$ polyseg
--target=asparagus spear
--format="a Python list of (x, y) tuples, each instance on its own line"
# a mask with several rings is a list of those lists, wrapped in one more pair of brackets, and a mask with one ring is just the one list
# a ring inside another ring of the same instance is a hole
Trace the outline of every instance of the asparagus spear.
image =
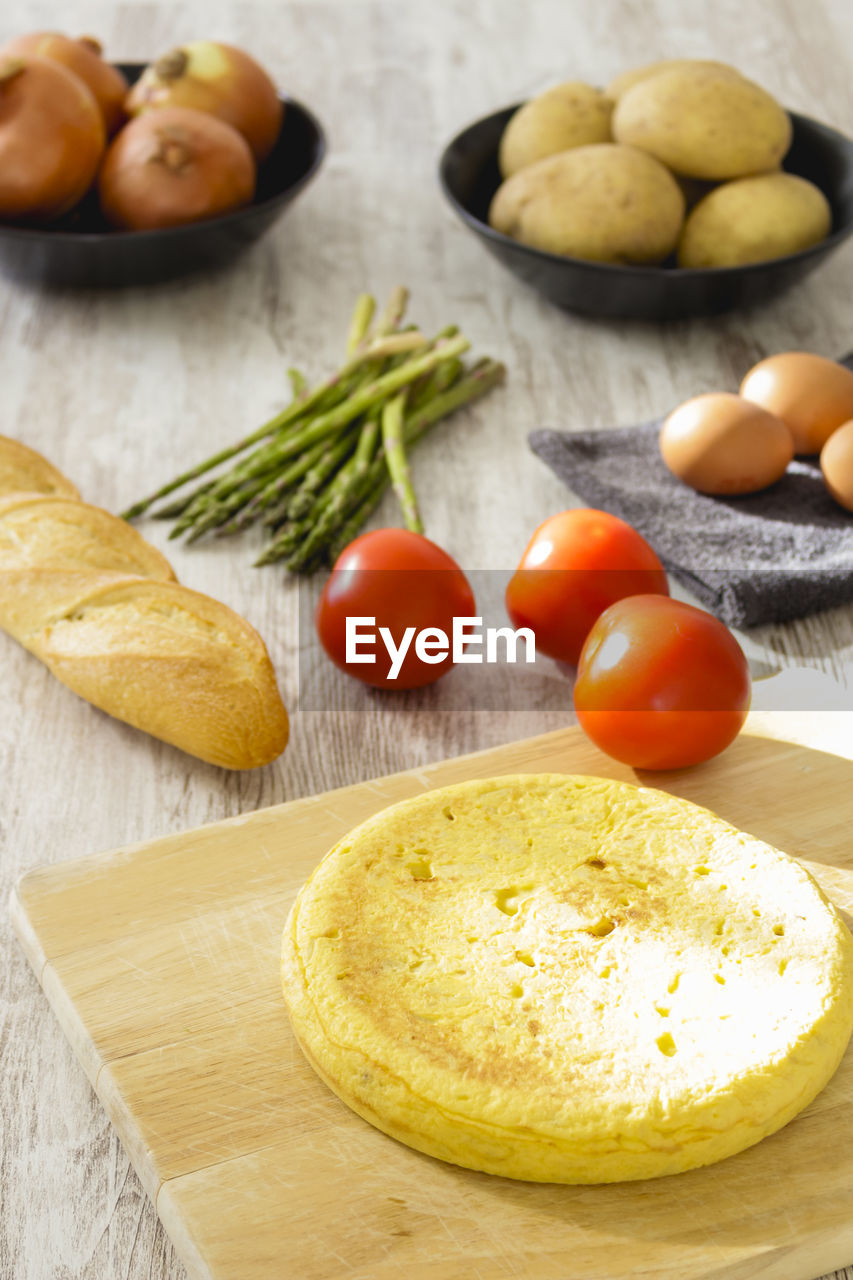
[(404, 413), (407, 393), (401, 392), (385, 404), (381, 416), (382, 438), (386, 462), (393, 487), (399, 501), (407, 529), (422, 534), (423, 527), (413, 486), (409, 464), (405, 451), (404, 434)]
[[(260, 518), (275, 534), (258, 563), (283, 559), (291, 570), (308, 573), (351, 541), (392, 483), (409, 529), (422, 530), (406, 452), (435, 422), (490, 388), (503, 377), (503, 367), (487, 359), (466, 370), (460, 357), (470, 344), (450, 325), (429, 342), (414, 325), (401, 326), (408, 299), (406, 289), (394, 288), (372, 332), (376, 301), (366, 293), (357, 300), (348, 329), (346, 361), (338, 372), (311, 388), (299, 370), (287, 370), (293, 393), (292, 403), (254, 433), (187, 471), (124, 514), (129, 518), (146, 511), (153, 502), (203, 476), (202, 482), (153, 514), (177, 518), (171, 538), (188, 531), (190, 542), (215, 529), (221, 536), (247, 527)], [(211, 479), (207, 473), (236, 459)]]
[(420, 408), (433, 397), (447, 389), (460, 377), (464, 370), (462, 359), (456, 358), (444, 363), (435, 370), (421, 379), (411, 388), (408, 399), (408, 406), (410, 410)]
[[(343, 517), (335, 529), (329, 516), (325, 516), (325, 503), (321, 501), (316, 520), (323, 519), (323, 533), (326, 539), (325, 558), (331, 564), (357, 534), (364, 523), (379, 503), (391, 481), (384, 454), (381, 450), (348, 502), (337, 501), (336, 514)], [(406, 416), (404, 423), (404, 439), (407, 449), (419, 441), (434, 424), (458, 409), (472, 402), (500, 383), (505, 375), (505, 366), (487, 358), (453, 385), (417, 411)], [(296, 527), (287, 527), (266, 549), (256, 564), (267, 564), (286, 557), (291, 568), (291, 556), (301, 540), (300, 529)]]
[(276, 502), (270, 504), (265, 513), (262, 521), (264, 528), (276, 532), (289, 520), (289, 504), (290, 494), (286, 494)]
[(385, 480), (368, 492), (332, 537), (326, 548), (325, 561), (331, 567), (335, 563), (340, 555), (355, 538), (381, 501), (390, 481)]
[(341, 436), (335, 443), (325, 445), (322, 456), (312, 468), (307, 471), (299, 487), (291, 500), (288, 513), (291, 519), (297, 520), (308, 514), (311, 510), (317, 494), (323, 487), (328, 479), (337, 471), (356, 445), (357, 432), (350, 430)]
[(255, 564), (260, 565), (287, 556), (289, 568), (301, 568), (322, 553), (323, 546), (332, 531), (345, 516), (369, 480), (371, 464), (379, 437), (379, 424), (375, 416), (370, 416), (362, 426), (354, 455), (342, 468), (320, 496), (303, 522), (303, 528), (290, 525), (266, 550)]
[[(339, 439), (320, 442), (312, 449), (271, 480), (245, 504), (242, 510), (223, 523), (212, 523), (202, 516), (205, 530), (218, 526), (217, 537), (231, 534), (250, 526), (266, 508), (274, 506), (273, 518), (264, 524), (281, 524), (286, 517), (295, 522), (310, 513), (317, 493), (327, 480), (353, 450), (358, 432), (352, 428), (347, 428)], [(391, 365), (401, 362), (405, 357), (399, 355), (390, 357)], [(301, 482), (294, 492), (289, 492), (300, 478)], [(369, 380), (369, 372), (361, 381)], [(287, 502), (282, 500), (287, 493)]]
[(291, 368), (287, 370), (291, 388), (292, 396), (295, 398), (302, 396), (307, 392), (308, 386), (307, 382), (301, 371), (295, 368)]
[[(196, 492), (198, 500), (187, 507), (177, 527), (172, 530), (169, 538), (176, 538), (202, 520), (208, 529), (207, 516), (210, 506), (229, 501), (236, 491), (246, 492), (246, 484), (255, 478), (262, 477), (269, 481), (269, 493), (264, 492), (266, 485), (257, 486), (253, 492), (260, 505), (280, 496), (286, 484), (290, 483), (292, 468), (288, 468), (277, 480), (276, 473), (282, 460), (296, 454), (295, 466), (299, 465), (299, 455), (307, 442), (304, 430), (295, 437), (291, 433), (278, 435), (260, 446), (210, 485), (201, 486)], [(349, 377), (343, 385), (346, 393), (335, 397), (333, 404), (338, 407), (347, 403), (353, 395), (372, 381), (376, 373), (367, 368)], [(310, 453), (312, 466), (329, 443), (329, 439), (320, 439)], [(392, 354), (392, 359), (400, 361), (405, 357)], [(282, 452), (284, 445), (289, 445), (287, 452)], [(305, 468), (299, 470), (299, 476), (303, 475)]]
[(123, 519), (132, 520), (145, 513), (153, 503), (167, 496), (179, 488), (234, 457), (256, 443), (278, 433), (286, 426), (301, 427), (299, 420), (306, 417), (330, 389), (335, 388), (351, 373), (357, 371), (365, 362), (383, 359), (389, 355), (425, 346), (427, 341), (418, 331), (406, 334), (392, 334), (369, 343), (353, 355), (340, 370), (313, 389), (296, 398), (286, 408), (234, 445), (220, 451), (204, 461), (189, 469), (147, 497), (134, 504), (121, 514)]
[[(505, 375), (505, 366), (487, 358), (452, 389), (406, 419), (404, 429), (406, 446), (411, 447), (437, 422), (457, 409), (471, 402), (501, 382)], [(326, 562), (332, 566), (344, 549), (356, 536), (382, 499), (391, 481), (386, 468), (384, 474), (380, 471), (366, 495), (331, 539), (326, 549)]]
[(351, 320), (347, 338), (346, 351), (348, 356), (352, 356), (367, 336), (375, 309), (375, 301), (371, 295), (361, 294), (357, 300)]
[(367, 383), (334, 408), (312, 419), (298, 430), (270, 443), (232, 471), (209, 492), (200, 497), (200, 506), (195, 516), (204, 515), (207, 504), (227, 496), (238, 484), (263, 474), (321, 440), (325, 440), (416, 378), (438, 366), (443, 360), (459, 355), (471, 345), (461, 336), (453, 339), (441, 341), (425, 353), (416, 355), (390, 371)]
[(283, 471), (275, 471), (271, 479), (246, 504), (241, 511), (236, 514), (224, 525), (220, 527), (219, 534), (224, 535), (238, 532), (251, 526), (260, 515), (271, 506), (281, 504), (285, 499), (290, 500), (293, 490), (302, 478), (324, 455), (330, 446), (322, 440), (311, 449), (299, 456)]
[(208, 481), (197, 489), (192, 491), (180, 498), (150, 513), (153, 519), (176, 519), (183, 515), (191, 504), (201, 493), (209, 491), (213, 485), (213, 481)]
[(178, 522), (168, 536), (171, 541), (190, 528), (186, 543), (195, 542), (204, 534), (223, 525), (240, 509), (255, 496), (259, 482), (256, 480), (238, 487), (225, 498), (208, 503), (203, 513), (193, 519), (191, 527), (185, 524), (185, 518)]
[(403, 286), (397, 286), (392, 290), (377, 329), (378, 334), (389, 334), (399, 328), (406, 310), (409, 298), (409, 291)]

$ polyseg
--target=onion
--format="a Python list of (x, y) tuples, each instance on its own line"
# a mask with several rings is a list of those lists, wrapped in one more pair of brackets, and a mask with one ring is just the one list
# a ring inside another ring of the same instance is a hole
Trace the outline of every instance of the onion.
[(105, 144), (104, 122), (96, 100), (86, 85), (75, 75), (56, 62), (38, 58), (0, 58), (0, 218), (44, 222), (60, 215), (77, 203), (94, 180)]
[(176, 226), (210, 218), (249, 203), (255, 191), (255, 165), (251, 150), (242, 135), (229, 125), (204, 112), (182, 107), (165, 107), (131, 120), (119, 133), (109, 147), (99, 175), (99, 192), (102, 210), (109, 223), (125, 229), (138, 230)]
[(127, 97), (126, 108), (134, 116), (150, 107), (174, 106), (189, 107), (207, 112), (223, 120), (243, 134), (259, 162), (269, 154), (277, 138), (281, 125), (283, 105), (269, 76), (249, 55), (230, 45), (206, 41), (189, 43), (166, 54), (146, 69)]
[(124, 100), (128, 90), (127, 81), (118, 69), (103, 60), (99, 43), (92, 37), (71, 38), (56, 32), (38, 32), (15, 37), (0, 48), (0, 56), (37, 56), (60, 63), (80, 77), (87, 85), (95, 97), (102, 111), (107, 132), (111, 136), (125, 120)]

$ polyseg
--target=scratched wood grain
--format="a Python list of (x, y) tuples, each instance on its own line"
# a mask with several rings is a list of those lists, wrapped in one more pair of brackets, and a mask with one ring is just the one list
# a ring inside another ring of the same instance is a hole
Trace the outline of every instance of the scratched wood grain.
[[(147, 59), (183, 39), (211, 34), (257, 51), (285, 90), (311, 104), (329, 129), (330, 155), (321, 175), (269, 236), (232, 271), (161, 287), (109, 293), (39, 292), (5, 281), (0, 289), (0, 377), (4, 432), (25, 439), (67, 471), (87, 498), (114, 510), (191, 459), (255, 425), (286, 399), (284, 368), (292, 363), (319, 374), (337, 360), (352, 299), (365, 286), (382, 295), (399, 280), (413, 288), (413, 311), (428, 327), (459, 321), (478, 347), (508, 361), (508, 388), (426, 441), (418, 453), (417, 478), (429, 532), (470, 568), (510, 569), (530, 528), (567, 502), (565, 491), (525, 449), (524, 436), (533, 425), (604, 426), (649, 418), (697, 391), (733, 385), (752, 360), (773, 351), (799, 345), (830, 355), (849, 348), (853, 244), (842, 250), (796, 291), (765, 308), (702, 322), (663, 326), (585, 321), (555, 311), (503, 273), (454, 219), (442, 201), (434, 175), (438, 149), (466, 121), (568, 75), (600, 83), (630, 64), (683, 53), (732, 60), (794, 108), (853, 132), (853, 9), (837, 0), (752, 0), (710, 7), (697, 0), (527, 0), (307, 0), (274, 4), (192, 0), (184, 3), (19, 0), (0, 15), (0, 39), (19, 30), (56, 27), (98, 33), (115, 59)], [(457, 682), (437, 687), (434, 697), (391, 700), (367, 695), (354, 710), (328, 671), (328, 704), (345, 710), (296, 713), (291, 747), (277, 765), (249, 775), (225, 775), (128, 729), (75, 699), (29, 656), (0, 635), (0, 891), (31, 866), (161, 835), (339, 785), (562, 726), (571, 719), (568, 683), (522, 710), (471, 711)], [(180, 1280), (183, 1271), (83, 1074), (48, 1012), (3, 915), (0, 926), (0, 1278), (8, 1280)], [(215, 594), (246, 615), (265, 635), (290, 705), (298, 685), (298, 592), (279, 570), (250, 571), (251, 544), (183, 550), (168, 549), (183, 582)], [(808, 663), (849, 682), (853, 659), (853, 609), (753, 632), (749, 643), (773, 665)], [(165, 529), (147, 524), (145, 534), (165, 547)], [(389, 502), (374, 522), (397, 520)]]

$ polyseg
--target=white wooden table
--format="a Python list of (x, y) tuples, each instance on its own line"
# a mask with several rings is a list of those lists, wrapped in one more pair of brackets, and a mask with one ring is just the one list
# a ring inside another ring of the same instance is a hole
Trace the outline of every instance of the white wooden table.
[[(183, 39), (211, 35), (255, 50), (285, 90), (313, 107), (328, 129), (330, 153), (320, 176), (271, 234), (229, 272), (167, 286), (114, 293), (41, 293), (5, 282), (0, 290), (1, 431), (26, 440), (63, 469), (89, 500), (115, 510), (197, 457), (259, 423), (286, 400), (286, 365), (319, 375), (337, 362), (353, 297), (367, 287), (382, 298), (397, 281), (413, 289), (413, 315), (430, 329), (456, 320), (476, 344), (509, 364), (508, 387), (421, 446), (415, 471), (428, 531), (469, 569), (510, 569), (534, 525), (568, 503), (564, 489), (525, 448), (525, 434), (533, 426), (588, 427), (649, 419), (698, 391), (733, 386), (755, 358), (794, 346), (834, 355), (853, 346), (853, 244), (783, 300), (749, 313), (669, 326), (584, 321), (556, 311), (504, 274), (445, 208), (434, 176), (439, 149), (463, 123), (561, 78), (606, 82), (616, 71), (660, 56), (688, 55), (732, 60), (789, 106), (853, 132), (853, 8), (843, 0), (744, 0), (736, 6), (707, 5), (700, 0), (528, 0), (294, 0), (290, 3), (158, 3), (24, 0), (3, 12), (1, 33), (57, 26), (98, 34), (115, 60), (146, 60)], [(19, 874), (36, 865), (171, 832), (290, 798), (561, 726), (571, 718), (569, 689), (537, 709), (486, 712), (457, 706), (452, 684), (426, 706), (366, 696), (351, 711), (296, 713), (290, 748), (276, 765), (246, 775), (209, 768), (98, 713), (57, 684), (37, 661), (0, 636), (0, 883), (4, 898)], [(183, 1270), (13, 939), (4, 913), (0, 920), (0, 1278), (4, 1280), (178, 1280)], [(268, 643), (287, 703), (296, 697), (297, 591), (282, 570), (250, 570), (252, 542), (168, 549), (181, 581), (218, 596), (254, 622)], [(751, 651), (775, 666), (806, 664), (847, 681), (853, 670), (853, 607), (750, 635)], [(817, 742), (843, 749), (850, 721), (834, 716), (829, 738), (818, 721)], [(374, 523), (398, 521), (390, 499)], [(164, 546), (165, 528), (148, 524), (144, 532)]]

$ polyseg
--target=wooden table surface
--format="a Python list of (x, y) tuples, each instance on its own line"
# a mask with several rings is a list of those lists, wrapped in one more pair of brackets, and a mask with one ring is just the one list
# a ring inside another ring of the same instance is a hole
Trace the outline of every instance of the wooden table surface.
[[(730, 386), (760, 356), (795, 346), (834, 356), (852, 347), (853, 243), (792, 292), (769, 306), (708, 321), (656, 326), (583, 320), (556, 311), (501, 271), (445, 207), (434, 175), (439, 148), (467, 121), (562, 78), (604, 83), (620, 69), (659, 57), (685, 55), (731, 60), (791, 107), (853, 133), (853, 8), (841, 0), (749, 0), (710, 7), (698, 0), (528, 0), (297, 0), (281, 3), (157, 3), (23, 0), (4, 13), (0, 35), (49, 26), (98, 33), (115, 60), (146, 60), (182, 40), (209, 35), (245, 46), (265, 61), (284, 90), (312, 106), (327, 127), (330, 151), (320, 176), (275, 229), (230, 271), (164, 286), (110, 293), (44, 292), (5, 282), (0, 293), (1, 430), (43, 451), (92, 501), (115, 511), (198, 456), (256, 425), (287, 400), (286, 366), (320, 375), (338, 361), (351, 305), (363, 288), (383, 297), (399, 281), (413, 290), (412, 315), (430, 329), (457, 321), (476, 344), (510, 366), (508, 386), (436, 434), (419, 450), (416, 473), (427, 530), (469, 569), (509, 570), (535, 524), (569, 503), (565, 490), (525, 448), (532, 426), (589, 427), (647, 420), (697, 392)], [(0, 635), (4, 711), (0, 717), (0, 886), (4, 899), (20, 874), (33, 866), (160, 835), (318, 791), (559, 727), (571, 720), (570, 686), (547, 681), (547, 696), (513, 709), (470, 709), (459, 681), (447, 680), (427, 698), (344, 697), (342, 710), (296, 710), (290, 748), (274, 766), (242, 775), (210, 768), (95, 711), (60, 686), (36, 660)], [(183, 1270), (15, 942), (4, 912), (0, 927), (0, 1279), (24, 1280), (180, 1280)], [(180, 580), (221, 598), (251, 620), (266, 638), (288, 706), (297, 699), (298, 589), (279, 569), (252, 571), (250, 543), (168, 549)], [(848, 685), (853, 668), (853, 607), (746, 636), (750, 652), (775, 667), (809, 665)], [(791, 732), (836, 749), (850, 741), (850, 712), (828, 712), (807, 730), (791, 721)], [(374, 523), (398, 522), (389, 499)], [(166, 530), (150, 523), (143, 530), (162, 546)], [(328, 706), (341, 685), (329, 667)]]

